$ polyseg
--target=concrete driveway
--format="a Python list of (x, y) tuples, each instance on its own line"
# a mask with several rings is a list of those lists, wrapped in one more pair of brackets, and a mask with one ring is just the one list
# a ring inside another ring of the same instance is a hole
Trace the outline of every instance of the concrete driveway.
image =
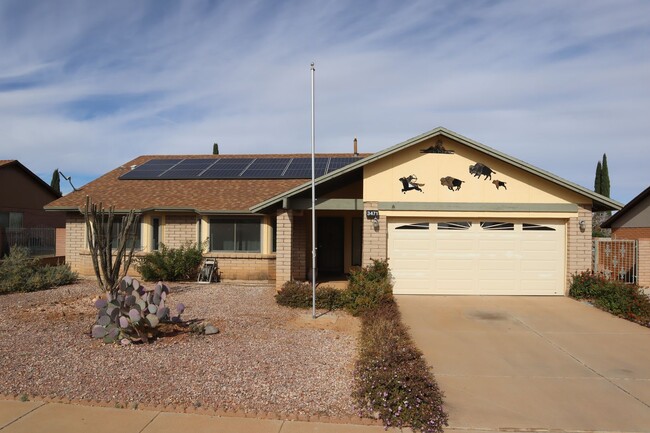
[(422, 350), (446, 396), (446, 407), (450, 415), (450, 431), (547, 431), (563, 431), (650, 432), (650, 329), (619, 319), (586, 304), (565, 297), (477, 297), (409, 296), (395, 296), (405, 321), (418, 346)]

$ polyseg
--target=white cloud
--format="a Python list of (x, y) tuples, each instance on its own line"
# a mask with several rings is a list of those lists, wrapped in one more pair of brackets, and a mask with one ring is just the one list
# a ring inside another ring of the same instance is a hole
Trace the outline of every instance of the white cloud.
[(222, 153), (309, 151), (309, 62), (317, 61), (317, 138), (320, 151), (348, 151), (356, 134), (363, 151), (376, 151), (441, 125), (586, 186), (591, 185), (597, 160), (607, 151), (614, 198), (625, 202), (648, 186), (644, 156), (650, 129), (646, 118), (650, 108), (650, 33), (650, 2), (613, 0), (581, 2), (551, 1), (457, 2), (453, 1), (367, 2), (319, 1), (271, 2), (255, 1), (214, 3), (208, 2), (1, 2), (0, 11), (0, 158), (16, 158), (48, 180), (55, 165), (75, 179), (93, 178), (143, 153), (210, 153), (212, 142), (220, 142)]

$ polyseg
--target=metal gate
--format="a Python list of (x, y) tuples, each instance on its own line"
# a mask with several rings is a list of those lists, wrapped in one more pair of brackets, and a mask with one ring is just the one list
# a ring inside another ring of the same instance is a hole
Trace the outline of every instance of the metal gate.
[(625, 240), (595, 239), (593, 249), (593, 266), (594, 272), (603, 274), (607, 278), (611, 280), (617, 280), (632, 284), (638, 283), (638, 246), (636, 240)]

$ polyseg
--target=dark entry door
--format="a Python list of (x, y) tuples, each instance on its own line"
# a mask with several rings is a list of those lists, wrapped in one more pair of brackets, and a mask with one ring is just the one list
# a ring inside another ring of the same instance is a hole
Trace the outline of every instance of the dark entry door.
[(341, 217), (320, 217), (317, 221), (317, 263), (319, 274), (343, 274), (344, 235), (344, 219)]

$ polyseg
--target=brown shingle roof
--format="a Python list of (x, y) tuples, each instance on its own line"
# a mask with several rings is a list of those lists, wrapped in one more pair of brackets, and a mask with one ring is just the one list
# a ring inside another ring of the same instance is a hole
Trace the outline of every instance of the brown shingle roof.
[[(119, 177), (128, 172), (132, 165), (141, 165), (152, 159), (261, 158), (311, 157), (307, 154), (265, 154), (261, 155), (149, 155), (141, 156), (111, 171), (81, 188), (47, 205), (46, 210), (71, 210), (85, 206), (86, 196), (90, 196), (94, 202), (101, 202), (106, 206), (115, 206), (116, 210), (192, 210), (208, 212), (238, 211), (248, 213), (251, 206), (305, 183), (308, 179), (230, 179), (216, 180), (212, 179), (198, 180), (120, 180)], [(328, 154), (319, 156), (352, 156), (349, 154)]]

